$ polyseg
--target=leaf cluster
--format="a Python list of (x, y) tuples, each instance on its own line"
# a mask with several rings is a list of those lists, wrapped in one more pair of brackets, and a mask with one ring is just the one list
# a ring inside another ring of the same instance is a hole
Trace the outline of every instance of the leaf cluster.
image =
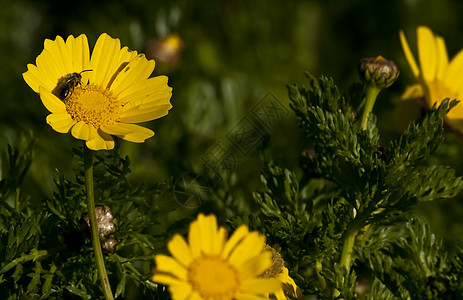
[[(318, 79), (307, 73), (308, 87), (293, 85), (288, 87), (292, 107), (307, 138), (308, 149), (302, 152), (301, 163), (304, 174), (299, 181), (295, 172), (269, 163), (261, 177), (266, 189), (253, 195), (260, 211), (246, 218), (253, 227), (267, 234), (269, 243), (281, 252), (293, 277), (306, 294), (313, 294), (321, 298), (341, 297), (345, 299), (360, 297), (367, 299), (434, 299), (458, 293), (458, 281), (451, 278), (461, 278), (456, 270), (458, 263), (447, 257), (441, 243), (433, 236), (425, 222), (414, 217), (413, 208), (421, 203), (456, 197), (463, 188), (463, 180), (449, 167), (430, 163), (430, 159), (443, 140), (443, 116), (457, 104), (445, 99), (439, 107), (435, 106), (420, 120), (411, 124), (400, 137), (383, 146), (374, 114), (369, 115), (367, 129), (361, 128), (355, 112), (355, 103), (361, 103), (363, 93), (361, 85), (353, 85), (346, 95), (341, 94), (332, 79), (322, 77)], [(338, 265), (346, 236), (353, 233), (356, 235), (353, 270)], [(367, 292), (362, 291), (362, 286), (359, 282), (367, 277)], [(392, 230), (399, 230), (404, 238), (397, 239)], [(371, 243), (388, 246), (379, 251), (379, 246), (371, 247)], [(407, 263), (407, 259), (414, 259), (413, 263)], [(381, 234), (382, 230), (386, 230), (389, 234)]]
[[(56, 189), (52, 199), (45, 199), (41, 210), (32, 210), (28, 212), (12, 212), (8, 228), (0, 231), (0, 299), (15, 299), (24, 293), (36, 298), (94, 299), (95, 295), (102, 295), (99, 284), (88, 227), (81, 217), (87, 212), (83, 171), (81, 160), (83, 152), (79, 149), (74, 149), (76, 163), (75, 178), (70, 180), (58, 171), (55, 179)], [(127, 157), (121, 158), (116, 150), (97, 154), (94, 163), (95, 197), (98, 205), (103, 205), (111, 210), (115, 216), (116, 230), (112, 235), (118, 242), (117, 247), (105, 255), (105, 261), (115, 297), (133, 296), (153, 298), (157, 293), (157, 286), (150, 282), (151, 270), (153, 266), (153, 253), (165, 248), (165, 233), (168, 229), (162, 227), (160, 221), (174, 208), (165, 201), (171, 186), (170, 182), (150, 184), (132, 184), (130, 180), (130, 161)], [(3, 202), (1, 207), (9, 207), (7, 203)], [(9, 146), (8, 153), (13, 153)]]

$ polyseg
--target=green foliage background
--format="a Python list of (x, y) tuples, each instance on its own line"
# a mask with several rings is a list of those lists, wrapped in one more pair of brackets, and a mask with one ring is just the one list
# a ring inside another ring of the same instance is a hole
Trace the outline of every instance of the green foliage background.
[[(356, 65), (360, 58), (381, 55), (396, 62), (403, 73), (394, 85), (381, 93), (375, 107), (377, 129), (363, 139), (365, 151), (372, 155), (374, 143), (399, 147), (391, 155), (400, 161), (400, 145), (407, 147), (408, 139), (393, 144), (413, 120), (423, 113), (415, 102), (401, 102), (399, 96), (413, 79), (400, 47), (398, 31), (403, 28), (411, 45), (415, 44), (415, 27), (425, 24), (445, 39), (450, 58), (463, 47), (461, 40), (463, 3), (449, 0), (441, 1), (410, 0), (406, 1), (196, 1), (88, 1), (0, 1), (0, 94), (2, 106), (0, 113), (1, 184), (0, 188), (2, 245), (16, 245), (0, 251), (1, 272), (10, 278), (5, 283), (41, 291), (43, 295), (91, 295), (100, 292), (93, 290), (91, 276), (81, 280), (71, 271), (77, 265), (91, 266), (89, 243), (84, 237), (80, 244), (69, 246), (68, 235), (76, 234), (84, 207), (79, 142), (69, 135), (55, 133), (44, 121), (47, 113), (39, 98), (24, 82), (21, 75), (42, 49), (44, 39), (86, 33), (91, 47), (102, 32), (121, 39), (121, 44), (156, 57), (146, 49), (146, 43), (177, 32), (184, 44), (178, 63), (173, 65), (158, 60), (154, 75), (169, 75), (169, 85), (173, 87), (172, 109), (167, 117), (146, 124), (157, 134), (142, 145), (119, 141), (116, 152), (100, 153), (97, 204), (108, 204), (116, 213), (120, 243), (117, 254), (110, 257), (114, 282), (128, 282), (127, 293), (120, 284), (119, 293), (129, 299), (131, 294), (164, 297), (166, 292), (149, 285), (152, 254), (165, 251), (165, 243), (174, 232), (185, 232), (189, 221), (198, 211), (215, 213), (232, 228), (243, 222), (266, 233), (272, 243), (279, 245), (298, 282), (305, 290), (317, 293), (317, 283), (311, 283), (314, 270), (297, 262), (301, 254), (322, 260), (327, 248), (338, 249), (327, 236), (340, 238), (340, 228), (325, 227), (330, 233), (313, 230), (319, 225), (330, 221), (343, 227), (336, 219), (336, 213), (348, 215), (344, 206), (333, 200), (339, 198), (339, 176), (327, 166), (320, 173), (328, 174), (329, 182), (304, 172), (300, 157), (303, 150), (318, 143), (310, 136), (312, 127), (300, 127), (295, 112), (289, 110), (288, 84), (290, 93), (322, 75), (332, 77), (343, 94), (358, 80)], [(201, 206), (192, 208), (180, 205), (176, 200), (174, 190), (177, 180), (187, 173), (197, 173), (207, 178), (203, 165), (204, 155), (219, 141), (223, 140), (232, 129), (270, 90), (290, 112), (275, 123), (265, 141), (221, 181), (207, 181), (209, 193)], [(373, 231), (372, 235), (391, 237), (435, 236), (439, 243), (434, 250), (453, 258), (463, 244), (463, 196), (450, 193), (443, 200), (423, 204), (412, 210), (416, 225), (408, 228), (393, 225), (388, 229)], [(463, 175), (462, 137), (445, 131), (443, 142), (431, 156), (424, 155), (423, 166), (438, 165), (451, 167), (455, 173), (445, 168), (433, 171), (445, 189), (447, 175), (456, 178)], [(357, 271), (383, 278), (388, 272), (387, 266), (379, 268), (369, 252), (357, 253), (364, 263)], [(461, 273), (461, 254), (455, 262), (429, 268), (443, 275), (453, 267)], [(371, 282), (372, 289), (381, 290), (385, 281), (393, 291), (395, 284), (408, 280), (395, 278)], [(429, 291), (419, 291), (414, 295), (408, 294), (412, 287), (400, 287), (395, 295), (381, 295), (385, 297), (423, 296)], [(401, 248), (401, 240), (385, 245), (372, 242), (382, 239), (372, 238), (370, 249)], [(59, 261), (48, 254), (64, 253), (67, 260), (64, 269), (56, 269)], [(337, 274), (325, 274), (332, 286), (349, 291), (348, 279), (342, 287), (336, 285)], [(271, 184), (273, 177), (290, 186), (283, 192)], [(453, 281), (442, 275), (435, 282), (457, 288)], [(314, 247), (313, 253), (302, 253), (308, 240), (323, 248)], [(341, 195), (350, 203), (349, 196), (357, 191), (346, 186)], [(281, 219), (274, 225), (274, 213), (287, 214), (287, 225)], [(332, 200), (331, 210), (322, 215), (320, 207)], [(263, 224), (244, 213), (249, 211), (262, 216)], [(288, 199), (285, 209), (269, 199)], [(378, 167), (379, 161), (362, 161), (362, 165)], [(28, 270), (7, 264), (15, 259)], [(14, 211), (15, 198), (21, 203), (20, 213)], [(286, 239), (298, 242), (291, 245), (280, 244)], [(423, 136), (421, 145), (434, 145)], [(313, 199), (313, 208), (306, 208), (308, 198)], [(309, 80), (305, 77), (306, 70), (315, 76)], [(29, 278), (21, 274), (39, 274)], [(351, 111), (342, 112), (347, 119)], [(36, 249), (49, 249), (47, 254)], [(69, 280), (68, 273), (77, 277)]]

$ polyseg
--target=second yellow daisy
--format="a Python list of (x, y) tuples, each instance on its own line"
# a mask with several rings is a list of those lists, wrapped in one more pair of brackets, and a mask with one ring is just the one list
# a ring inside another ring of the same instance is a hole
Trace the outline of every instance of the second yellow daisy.
[[(421, 26), (417, 28), (417, 42), (418, 56), (420, 67), (418, 65), (407, 42), (403, 31), (400, 31), (400, 38), (406, 58), (417, 81), (417, 83), (408, 87), (402, 97), (403, 99), (420, 98), (425, 98), (428, 106), (431, 107), (435, 104), (439, 105), (445, 98), (463, 100), (463, 51), (461, 51), (449, 62), (444, 39), (439, 36), (434, 34), (428, 27)], [(463, 105), (460, 103), (446, 115), (446, 120), (449, 125), (458, 130), (463, 131)]]
[(264, 250), (266, 238), (257, 232), (249, 232), (248, 227), (242, 224), (227, 241), (227, 230), (222, 227), (218, 228), (215, 215), (205, 216), (201, 214), (190, 225), (187, 244), (183, 237), (176, 234), (168, 244), (168, 249), (173, 256), (155, 255), (156, 269), (152, 281), (168, 285), (173, 300), (195, 300), (206, 299), (210, 300), (253, 299), (268, 299), (268, 295), (276, 292), (281, 289), (278, 280), (259, 277), (265, 270), (272, 266), (271, 253)]

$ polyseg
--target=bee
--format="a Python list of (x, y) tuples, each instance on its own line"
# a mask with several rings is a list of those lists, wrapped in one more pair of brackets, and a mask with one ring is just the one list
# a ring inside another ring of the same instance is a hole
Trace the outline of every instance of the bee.
[(93, 71), (91, 70), (84, 70), (79, 73), (76, 72), (67, 74), (59, 79), (58, 80), (57, 86), (52, 90), (52, 94), (53, 94), (63, 101), (64, 100), (69, 96), (71, 95), (74, 90), (74, 88), (78, 85), (82, 84), (81, 79), (82, 81), (82, 78), (81, 73), (89, 71)]

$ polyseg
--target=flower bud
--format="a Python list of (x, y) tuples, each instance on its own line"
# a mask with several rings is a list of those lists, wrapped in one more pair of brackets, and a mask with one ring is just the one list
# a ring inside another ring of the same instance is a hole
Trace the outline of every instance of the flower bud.
[(107, 254), (114, 253), (116, 250), (118, 243), (117, 239), (114, 237), (110, 237), (105, 240), (106, 241), (101, 242), (102, 250), (103, 252)]
[[(107, 237), (115, 231), (115, 227), (114, 216), (112, 212), (109, 208), (106, 209), (105, 207), (101, 205), (97, 205), (95, 208), (95, 212), (97, 225), (98, 233), (100, 237)], [(90, 229), (90, 222), (88, 217), (88, 213), (84, 213), (82, 217), (83, 220)]]
[(361, 78), (369, 84), (373, 85), (381, 89), (391, 86), (398, 77), (400, 73), (399, 69), (395, 62), (386, 59), (381, 56), (377, 56), (376, 58), (365, 58), (361, 59), (358, 65), (358, 70), (360, 74)]
[(169, 67), (175, 67), (180, 60), (181, 54), (184, 48), (184, 44), (182, 40), (179, 35), (174, 33), (162, 39), (152, 40), (148, 40), (145, 46), (146, 53), (148, 57), (153, 58), (158, 62), (164, 64)]

